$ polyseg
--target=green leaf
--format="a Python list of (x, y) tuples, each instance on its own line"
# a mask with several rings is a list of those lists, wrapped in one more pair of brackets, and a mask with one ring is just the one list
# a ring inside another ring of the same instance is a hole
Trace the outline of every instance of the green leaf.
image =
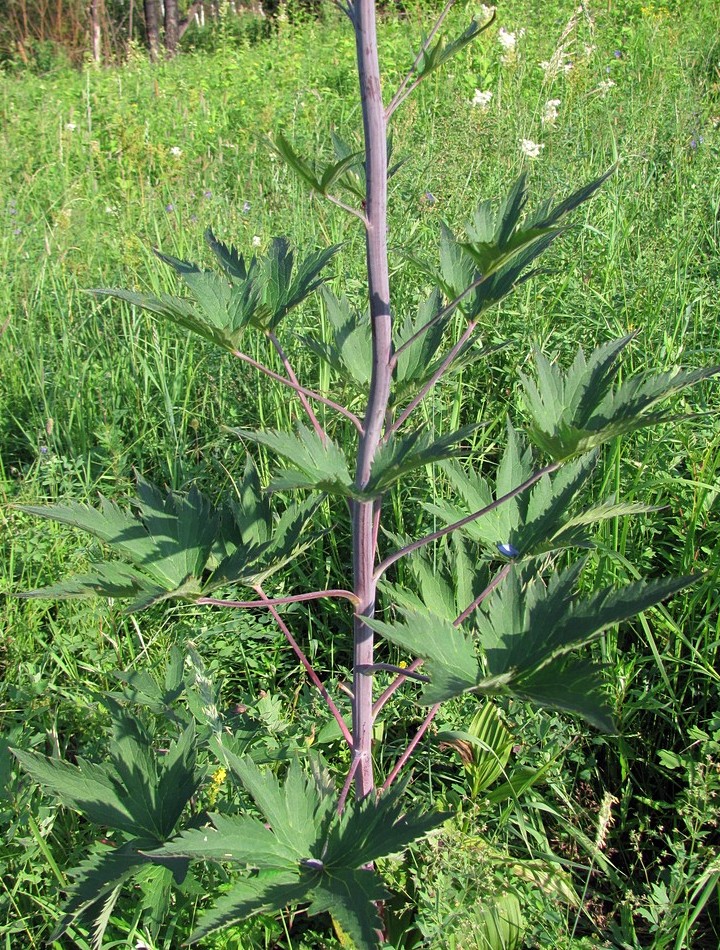
[(475, 687), (481, 674), (473, 644), (462, 630), (454, 627), (451, 621), (429, 613), (405, 608), (399, 608), (405, 622), (391, 623), (374, 619), (365, 622), (392, 643), (425, 660), (423, 672), (430, 677), (430, 682), (423, 690), (422, 701), (427, 704), (433, 704), (447, 700)]
[(353, 942), (353, 946), (360, 948), (373, 948), (381, 946), (377, 934), (382, 931), (382, 921), (378, 913), (378, 902), (387, 898), (389, 894), (373, 871), (339, 868), (322, 876), (322, 883), (312, 889), (312, 902), (308, 909), (309, 916), (328, 912)]
[[(487, 548), (492, 556), (497, 556), (497, 543), (508, 544), (517, 552), (516, 560), (576, 546), (590, 548), (595, 546), (587, 528), (603, 520), (651, 511), (653, 507), (636, 503), (615, 503), (612, 499), (578, 511), (579, 497), (595, 469), (598, 453), (594, 451), (585, 454), (553, 473), (545, 475), (531, 487), (459, 529), (463, 534)], [(486, 479), (475, 472), (467, 472), (456, 462), (443, 463), (443, 470), (450, 482), (457, 500), (423, 505), (427, 510), (448, 524), (453, 524), (490, 505), (530, 478), (539, 468), (526, 441), (508, 422), (508, 436), (505, 451), (497, 470), (495, 491), (491, 488)]]
[(478, 429), (479, 425), (468, 425), (456, 431), (435, 439), (425, 430), (418, 430), (405, 436), (394, 436), (382, 443), (373, 460), (367, 491), (371, 493), (381, 494), (388, 490), (410, 472), (445, 459), (459, 455), (463, 450), (458, 447), (458, 443), (467, 441)]
[(441, 744), (446, 744), (460, 751), (464, 766), (471, 779), (472, 795), (476, 797), (503, 775), (514, 743), (513, 737), (504, 725), (494, 704), (489, 701), (484, 703), (475, 715), (466, 731), (444, 731), (437, 734), (436, 741)]
[(54, 795), (61, 803), (79, 812), (97, 825), (123, 830), (133, 834), (137, 833), (137, 826), (132, 811), (132, 803), (128, 799), (116, 770), (109, 766), (92, 764), (80, 758), (76, 766), (61, 760), (48, 758), (36, 752), (12, 749), (13, 754), (27, 773), (47, 792)]
[(312, 190), (322, 192), (320, 179), (314, 168), (304, 159), (299, 156), (285, 136), (281, 133), (277, 133), (274, 138), (270, 140), (270, 145), (285, 162)]
[(445, 224), (442, 228), (440, 250), (440, 284), (449, 299), (456, 300), (474, 284), (479, 284), (464, 297), (458, 306), (468, 319), (477, 319), (482, 312), (500, 300), (536, 272), (526, 270), (568, 227), (557, 223), (594, 193), (614, 170), (613, 168), (576, 192), (553, 209), (548, 201), (522, 219), (527, 199), (525, 175), (520, 176), (496, 210), (489, 201), (481, 201), (466, 228), (468, 241), (460, 242)]
[[(468, 632), (427, 611), (399, 608), (405, 621), (392, 623), (368, 619), (369, 625), (387, 639), (425, 661), (423, 670), (430, 678), (420, 697), (425, 704), (435, 704), (470, 690), (486, 695), (508, 692), (586, 717), (594, 724), (611, 722), (600, 694), (600, 684), (593, 667), (559, 660), (570, 652), (593, 642), (604, 630), (639, 613), (699, 580), (695, 577), (634, 582), (619, 589), (606, 588), (582, 597), (573, 593), (583, 561), (564, 571), (551, 576), (547, 584), (539, 577), (529, 577), (514, 566), (505, 580), (485, 599), (472, 618), (481, 651), (478, 656)], [(545, 676), (540, 673), (546, 666), (551, 668)]]
[[(77, 866), (66, 872), (72, 883), (68, 891), (68, 898), (62, 909), (62, 914), (48, 940), (52, 942), (59, 940), (77, 920), (91, 920), (96, 917), (95, 912), (103, 899), (111, 898), (110, 907), (114, 903), (123, 885), (129, 881), (143, 865), (149, 863), (149, 859), (138, 852), (150, 843), (144, 839), (131, 839), (118, 847), (110, 848), (100, 846)], [(95, 945), (99, 946), (108, 920), (104, 919), (95, 928)]]
[(245, 329), (249, 326), (265, 331), (276, 328), (285, 315), (322, 284), (319, 274), (340, 247), (335, 246), (312, 253), (294, 268), (294, 256), (285, 238), (274, 238), (266, 256), (247, 261), (233, 248), (222, 244), (209, 229), (205, 237), (224, 271), (223, 275), (201, 270), (193, 264), (156, 251), (158, 258), (173, 268), (190, 290), (195, 302), (166, 294), (149, 295), (118, 289), (98, 289), (91, 292), (99, 296), (111, 296), (147, 310), (234, 352), (239, 349)]
[(321, 290), (330, 327), (331, 339), (327, 342), (305, 337), (300, 337), (317, 355), (345, 380), (349, 377), (356, 382), (363, 391), (370, 381), (372, 369), (372, 342), (369, 316), (360, 314), (352, 310), (346, 297), (337, 298), (325, 285)]
[(256, 431), (233, 428), (229, 430), (239, 437), (264, 445), (284, 459), (289, 465), (271, 481), (270, 490), (306, 488), (346, 497), (354, 497), (353, 481), (350, 475), (345, 455), (337, 444), (328, 438), (325, 442), (313, 431), (302, 425), (297, 425), (297, 435), (279, 430)]
[(420, 304), (415, 318), (407, 317), (397, 332), (395, 346), (397, 351), (408, 341), (426, 327), (426, 331), (417, 337), (412, 344), (403, 349), (398, 358), (396, 373), (396, 384), (394, 397), (396, 401), (405, 397), (420, 389), (425, 382), (430, 379), (439, 367), (441, 361), (435, 358), (442, 341), (444, 333), (451, 318), (451, 312), (439, 317), (443, 309), (443, 303), (441, 291), (437, 288)]
[(469, 25), (460, 35), (450, 42), (446, 42), (444, 38), (440, 38), (431, 46), (422, 52), (416, 67), (417, 77), (424, 77), (444, 64), (466, 46), (493, 23), (494, 17), (489, 20), (477, 16), (472, 19)]
[(299, 881), (299, 874), (286, 871), (263, 871), (255, 877), (244, 879), (237, 883), (206, 912), (187, 942), (193, 944), (212, 933), (259, 913), (267, 913), (278, 912), (286, 907), (304, 901), (307, 895), (307, 884)]
[(17, 595), (24, 597), (76, 597), (99, 596), (133, 598), (129, 610), (136, 611), (163, 600), (194, 600), (230, 583), (254, 586), (292, 559), (304, 547), (300, 537), (320, 502), (311, 498), (301, 505), (290, 506), (274, 524), (269, 507), (262, 497), (255, 467), (247, 463), (239, 501), (228, 508), (215, 508), (195, 487), (187, 494), (172, 492), (164, 494), (140, 477), (138, 481), (139, 498), (134, 502), (137, 514), (124, 513), (113, 503), (101, 497), (99, 510), (78, 504), (22, 507), (23, 511), (84, 529), (108, 544), (114, 552), (133, 562), (133, 567), (114, 561), (96, 563), (92, 571), (44, 588)]
[(526, 676), (519, 677), (513, 686), (513, 692), (519, 697), (544, 708), (556, 709), (580, 716), (600, 731), (611, 733), (615, 731), (615, 724), (604, 693), (604, 682), (601, 666), (586, 660), (577, 659), (553, 661)]
[(258, 870), (252, 877), (244, 878), (209, 911), (191, 937), (192, 941), (240, 919), (262, 911), (280, 910), (288, 904), (307, 903), (310, 916), (328, 911), (359, 946), (376, 947), (379, 922), (376, 903), (387, 894), (375, 872), (364, 868), (377, 859), (400, 851), (446, 819), (447, 815), (404, 813), (401, 802), (405, 786), (399, 786), (379, 797), (369, 796), (361, 803), (348, 803), (339, 817), (334, 787), (326, 773), (316, 767), (313, 778), (306, 777), (295, 760), (291, 765), (283, 784), (271, 773), (258, 768), (248, 756), (240, 758), (224, 747), (222, 754), (229, 768), (239, 778), (262, 813), (262, 819), (238, 815), (212, 817), (214, 827), (187, 831), (152, 854), (152, 858), (208, 858), (225, 863), (232, 862)]
[(675, 369), (650, 377), (634, 376), (613, 388), (619, 368), (618, 356), (636, 334), (631, 334), (597, 348), (587, 360), (581, 348), (567, 374), (537, 351), (535, 356), (536, 382), (521, 373), (525, 408), (531, 420), (529, 433), (532, 440), (553, 459), (561, 460), (596, 447), (618, 436), (628, 434), (645, 427), (677, 418), (667, 411), (649, 412), (657, 404), (691, 385), (720, 373), (720, 365), (689, 371)]

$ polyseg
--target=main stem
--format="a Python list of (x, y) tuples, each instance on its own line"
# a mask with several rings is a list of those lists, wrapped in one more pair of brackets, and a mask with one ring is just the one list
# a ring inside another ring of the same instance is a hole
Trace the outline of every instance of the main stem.
[[(382, 429), (390, 395), (392, 345), (389, 276), (387, 252), (387, 179), (386, 128), (379, 68), (374, 0), (356, 0), (352, 12), (355, 34), (365, 142), (366, 200), (366, 253), (373, 354), (372, 374), (363, 431), (359, 441), (355, 484), (360, 491), (367, 487), (373, 460), (382, 436)], [(354, 501), (352, 505), (354, 591), (359, 601), (354, 620), (354, 660), (352, 724), (356, 795), (359, 800), (371, 793), (375, 786), (372, 759), (373, 677), (358, 670), (373, 664), (374, 635), (366, 620), (374, 615), (376, 595), (374, 572), (376, 549), (373, 501)]]

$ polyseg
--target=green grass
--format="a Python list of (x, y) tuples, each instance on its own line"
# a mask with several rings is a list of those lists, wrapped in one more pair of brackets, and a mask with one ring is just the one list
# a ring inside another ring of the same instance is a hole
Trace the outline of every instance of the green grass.
[[(93, 287), (174, 288), (172, 278), (150, 249), (207, 261), (202, 238), (206, 226), (243, 249), (286, 233), (300, 249), (346, 242), (332, 266), (335, 290), (361, 297), (363, 238), (353, 219), (309, 196), (264, 144), (266, 135), (281, 129), (301, 153), (329, 149), (329, 125), (352, 138), (360, 124), (350, 27), (329, 15), (324, 23), (286, 24), (258, 45), (232, 46), (151, 67), (140, 58), (117, 70), (0, 75), (0, 522), (0, 592), (36, 587), (83, 565), (94, 549), (67, 529), (31, 520), (9, 504), (129, 492), (134, 471), (176, 488), (197, 479), (211, 497), (227, 489), (243, 465), (243, 451), (220, 426), (280, 426), (296, 412), (286, 395), (209, 347), (116, 302), (100, 303), (84, 291)], [(545, 144), (530, 166), (532, 193), (566, 193), (618, 160), (618, 172), (582, 212), (578, 227), (550, 253), (552, 271), (524, 286), (487, 322), (487, 342), (511, 341), (477, 370), (442, 388), (423, 410), (427, 419), (489, 420), (486, 455), (495, 458), (506, 411), (516, 417), (517, 370), (527, 363), (533, 342), (562, 357), (637, 328), (641, 333), (630, 355), (633, 369), (720, 363), (718, 300), (720, 233), (720, 14), (713, 1), (596, 4), (594, 28), (581, 19), (566, 41), (573, 69), (550, 82), (537, 63), (550, 59), (576, 4), (565, 0), (543, 5), (517, 0), (502, 5), (498, 22), (513, 31), (525, 27), (516, 65), (502, 64), (495, 30), (428, 82), (398, 114), (394, 153), (408, 160), (391, 183), (392, 272), (397, 314), (414, 305), (425, 287), (407, 252), (432, 260), (441, 218), (458, 227), (479, 198), (500, 195), (523, 166), (520, 138)], [(641, 520), (605, 526), (605, 570), (617, 576), (705, 571), (704, 583), (608, 637), (604, 647), (617, 671), (610, 684), (622, 727), (620, 737), (597, 737), (567, 720), (510, 709), (516, 761), (540, 774), (536, 785), (502, 805), (468, 800), (468, 783), (457, 757), (428, 740), (417, 757), (415, 795), (461, 807), (463, 833), (426, 847), (391, 872), (406, 900), (418, 906), (418, 945), (469, 947), (475, 905), (512, 884), (521, 892), (529, 946), (717, 947), (720, 930), (716, 833), (720, 764), (717, 487), (720, 470), (717, 387), (708, 383), (680, 406), (695, 417), (614, 447), (605, 490), (665, 507)], [(13, 773), (6, 748), (15, 745), (72, 755), (99, 752), (101, 729), (92, 694), (112, 686), (111, 671), (134, 665), (156, 668), (171, 643), (195, 639), (228, 703), (261, 704), (259, 689), (289, 702), (284, 729), (302, 742), (320, 711), (314, 696), (297, 690), (296, 670), (266, 618), (243, 618), (187, 608), (129, 619), (116, 606), (5, 599), (0, 602), (0, 809), (7, 829), (1, 853), (0, 932), (7, 946), (41, 946), (58, 914), (54, 888), (81, 852), (89, 831)], [(327, 678), (343, 677), (349, 660), (344, 616), (333, 604), (288, 612)], [(412, 7), (405, 17), (381, 22), (387, 92), (398, 81), (422, 30), (422, 16)], [(323, 554), (299, 562), (297, 586), (324, 585), (348, 572), (348, 529), (340, 519)], [(286, 937), (292, 923), (264, 920), (212, 946), (333, 946), (330, 936)], [(529, 880), (529, 859), (553, 853), (585, 899), (579, 908), (561, 903), (549, 883)], [(404, 533), (426, 526), (417, 499), (433, 489), (430, 481), (410, 485), (391, 500)], [(384, 753), (391, 760), (420, 714), (408, 695), (396, 703)], [(116, 912), (113, 946), (138, 940), (136, 906)], [(288, 335), (300, 378), (314, 389), (329, 382)], [(291, 328), (301, 334), (324, 323), (320, 304), (304, 305)], [(605, 792), (616, 798), (601, 847), (597, 846), (598, 813)], [(441, 728), (466, 724), (474, 706), (457, 704), (447, 710)], [(544, 102), (562, 99), (555, 127), (540, 123)], [(468, 105), (476, 87), (494, 92), (487, 112)]]

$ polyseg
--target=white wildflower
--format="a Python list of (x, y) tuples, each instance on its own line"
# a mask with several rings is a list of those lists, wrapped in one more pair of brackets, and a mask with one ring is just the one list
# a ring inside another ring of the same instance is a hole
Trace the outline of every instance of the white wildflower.
[(514, 51), (517, 44), (517, 34), (512, 32), (507, 31), (504, 27), (500, 27), (498, 34), (498, 40), (501, 46), (507, 51)]
[(105, 210), (106, 215), (118, 215), (118, 210), (117, 206), (113, 205), (106, 205)]
[(541, 143), (536, 143), (528, 139), (522, 139), (520, 147), (523, 154), (528, 157), (533, 159), (539, 157), (541, 150), (546, 146)]
[(471, 105), (479, 107), (486, 112), (488, 108), (493, 95), (492, 91), (483, 91), (476, 88), (473, 98), (471, 101)]
[(541, 116), (541, 121), (543, 125), (554, 125), (557, 120), (561, 103), (561, 99), (549, 99), (544, 104)]
[(521, 29), (516, 32), (507, 31), (504, 27), (500, 27), (498, 34), (498, 41), (505, 52), (501, 57), (501, 62), (508, 65), (516, 63), (518, 58), (517, 47), (517, 41), (524, 35), (525, 30)]
[(65, 124), (65, 130), (69, 132), (74, 132), (77, 128), (77, 127), (76, 123), (70, 122), (69, 122)]
[(584, 44), (584, 55), (589, 58), (595, 52), (597, 48), (595, 44)]
[(257, 235), (254, 235), (252, 239), (252, 246), (255, 247), (260, 247), (262, 243), (261, 237)]
[(598, 92), (604, 97), (616, 84), (613, 80), (607, 79), (600, 82), (596, 90)]
[(172, 156), (176, 158), (181, 157), (183, 153), (182, 149), (178, 146), (172, 146), (169, 151)]

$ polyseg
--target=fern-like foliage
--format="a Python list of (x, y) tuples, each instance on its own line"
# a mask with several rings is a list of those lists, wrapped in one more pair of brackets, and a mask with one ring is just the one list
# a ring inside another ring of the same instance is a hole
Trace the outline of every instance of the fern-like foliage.
[(151, 854), (155, 859), (208, 860), (234, 865), (245, 875), (207, 912), (190, 938), (192, 943), (221, 928), (257, 913), (277, 911), (289, 905), (306, 905), (308, 915), (329, 912), (358, 947), (378, 947), (377, 932), (382, 928), (376, 903), (388, 895), (380, 879), (368, 866), (379, 858), (399, 852), (444, 821), (447, 815), (405, 812), (400, 802), (405, 788), (401, 785), (377, 798), (370, 796), (360, 803), (348, 803), (339, 817), (334, 789), (326, 773), (316, 766), (312, 776), (306, 776), (294, 760), (282, 785), (270, 771), (262, 771), (247, 757), (239, 757), (226, 750), (223, 756), (229, 768), (249, 792), (263, 818), (246, 815), (211, 815), (212, 825), (184, 832)]
[(256, 469), (248, 458), (238, 501), (216, 509), (195, 487), (186, 494), (171, 491), (165, 494), (144, 479), (138, 478), (138, 498), (134, 500), (132, 510), (121, 509), (115, 502), (101, 497), (98, 508), (75, 502), (45, 506), (20, 506), (20, 510), (83, 530), (99, 539), (124, 561), (114, 559), (95, 563), (88, 572), (33, 591), (18, 594), (22, 597), (65, 598), (98, 596), (130, 599), (129, 611), (137, 611), (163, 600), (193, 601), (227, 585), (254, 586), (293, 559), (304, 546), (300, 536), (320, 503), (315, 497), (286, 509), (280, 518), (274, 519), (261, 493)]
[(239, 349), (243, 333), (249, 326), (262, 331), (274, 330), (287, 313), (321, 285), (320, 273), (340, 248), (336, 246), (315, 252), (296, 264), (293, 252), (285, 238), (274, 238), (266, 255), (247, 259), (234, 248), (221, 243), (209, 229), (205, 238), (223, 270), (221, 274), (201, 269), (196, 265), (156, 251), (159, 258), (174, 269), (188, 287), (193, 299), (165, 294), (150, 295), (121, 289), (98, 289), (92, 292), (99, 296), (108, 296), (123, 300), (148, 311), (232, 351)]
[(580, 348), (572, 365), (566, 373), (537, 350), (535, 356), (535, 380), (521, 373), (525, 408), (530, 420), (529, 434), (534, 443), (555, 460), (563, 460), (596, 447), (618, 436), (628, 434), (652, 425), (684, 418), (666, 410), (654, 410), (656, 405), (691, 385), (720, 373), (720, 366), (712, 366), (688, 371), (677, 368), (652, 376), (633, 376), (621, 383), (616, 383), (620, 354), (637, 334), (630, 334), (596, 349), (588, 359)]

